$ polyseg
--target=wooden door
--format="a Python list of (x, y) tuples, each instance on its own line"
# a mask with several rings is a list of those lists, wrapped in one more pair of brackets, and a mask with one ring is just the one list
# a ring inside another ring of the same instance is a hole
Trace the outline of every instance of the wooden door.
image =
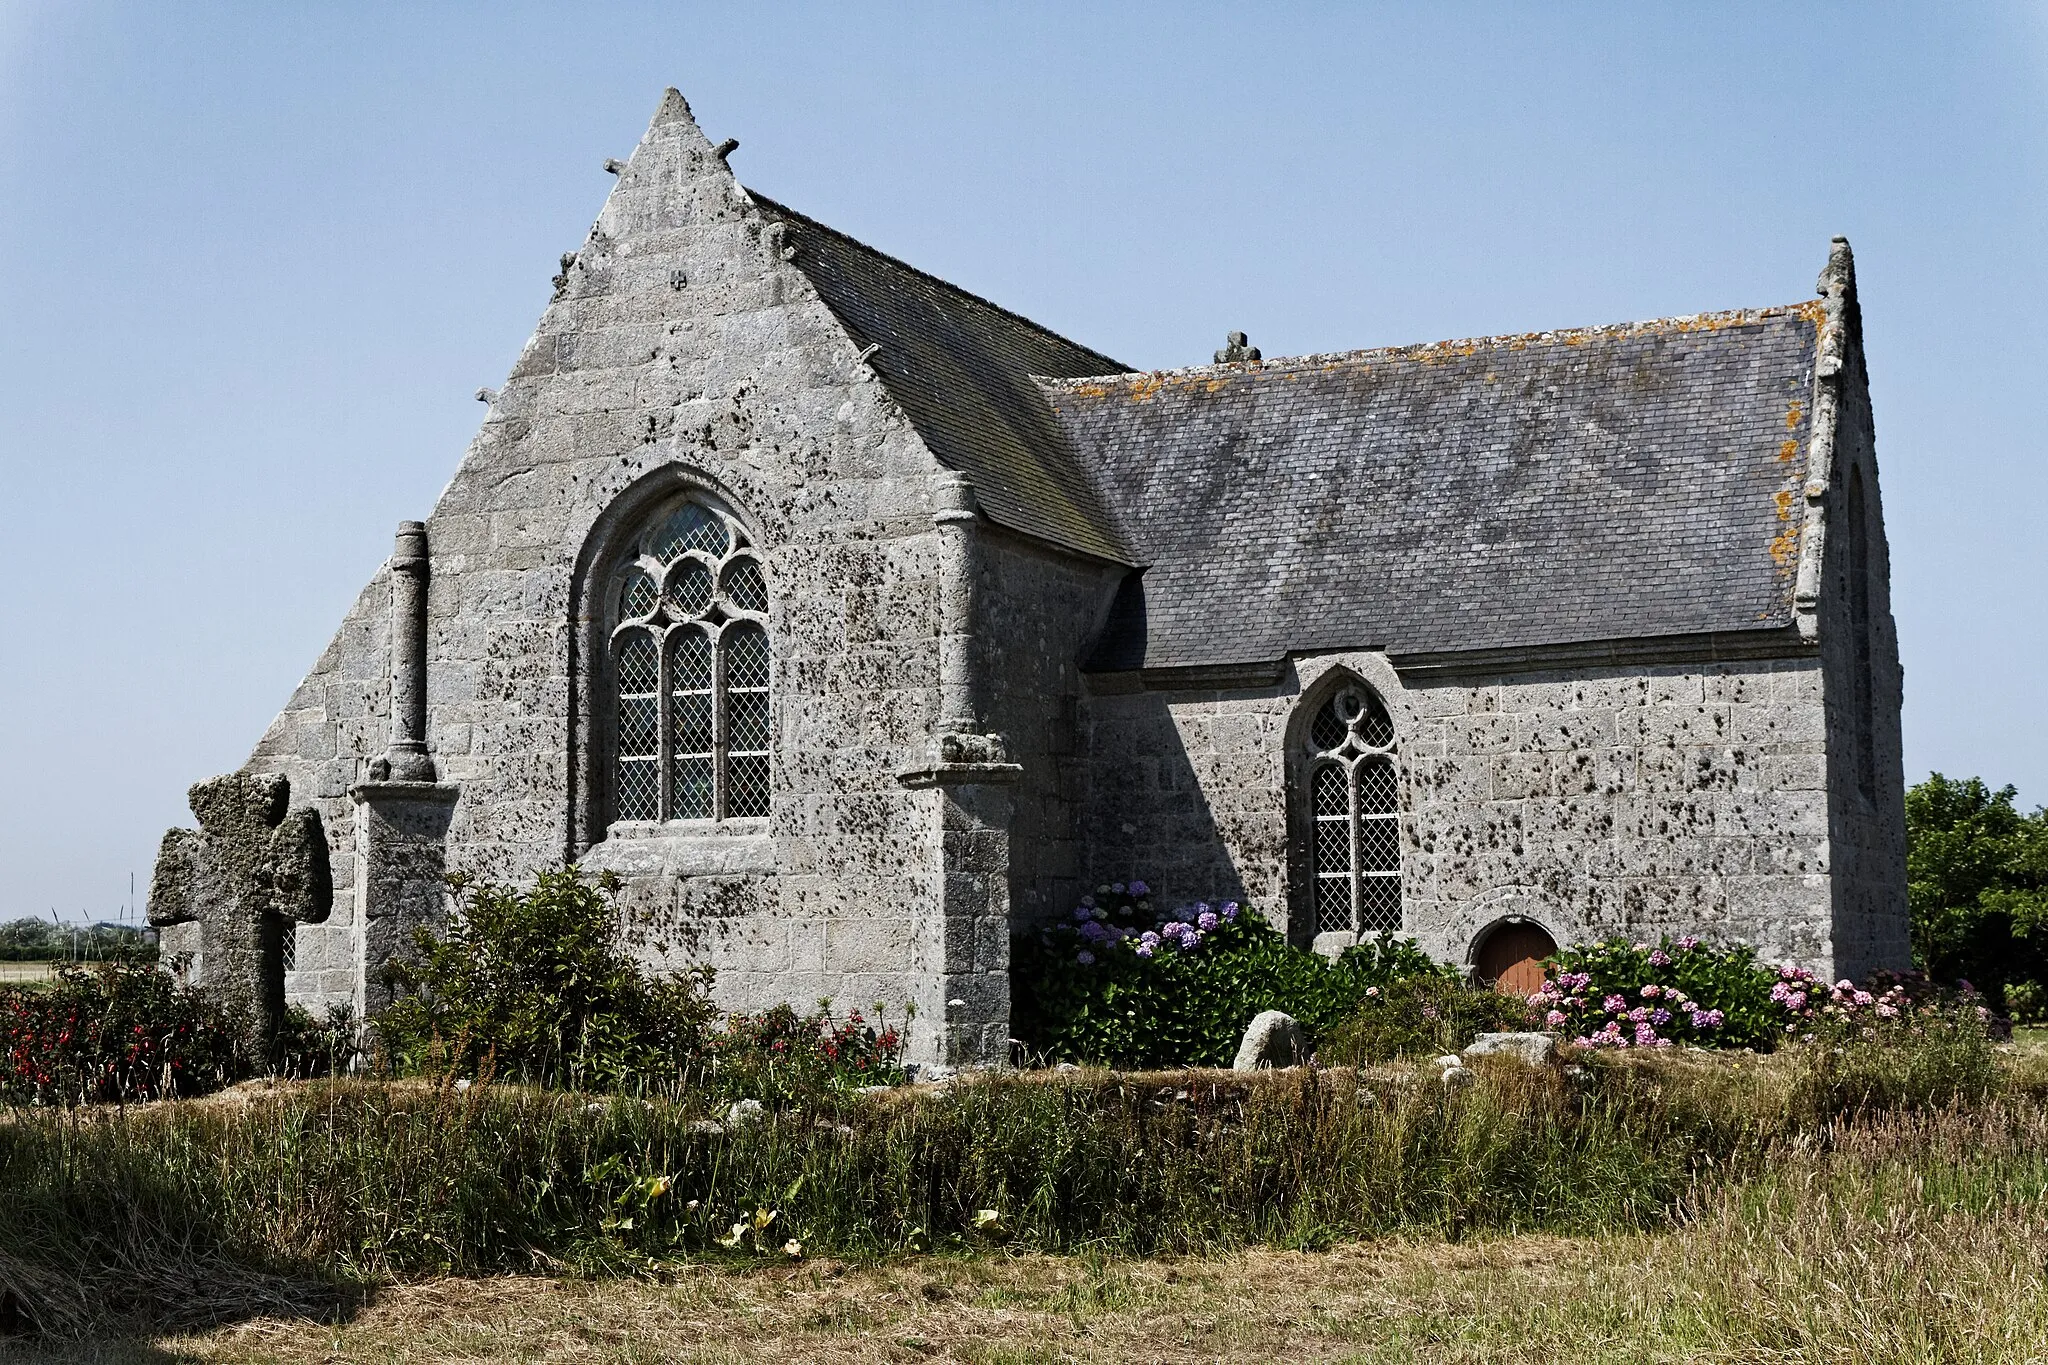
[(1495, 929), (1480, 946), (1475, 962), (1476, 975), (1503, 993), (1526, 997), (1540, 989), (1544, 979), (1543, 960), (1556, 952), (1557, 946), (1549, 934), (1533, 923), (1506, 923)]

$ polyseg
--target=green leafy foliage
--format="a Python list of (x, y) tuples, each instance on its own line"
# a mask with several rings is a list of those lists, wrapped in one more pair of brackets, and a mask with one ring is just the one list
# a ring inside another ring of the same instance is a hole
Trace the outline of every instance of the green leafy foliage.
[(1915, 963), (1938, 980), (1969, 980), (2000, 1006), (2010, 984), (2048, 981), (2048, 809), (2025, 815), (2016, 808), (2014, 787), (1991, 790), (1979, 779), (1951, 780), (1936, 772), (1906, 792), (1909, 897)]
[(35, 989), (0, 986), (0, 1098), (15, 1104), (54, 1105), (136, 1101), (199, 1094), (232, 1083), (248, 1071), (248, 1060), (240, 1053), (238, 1024), (213, 998), (194, 988), (181, 986), (150, 964), (120, 962), (59, 969), (53, 985)]
[(1381, 985), (1367, 986), (1352, 1015), (1332, 1030), (1317, 1051), (1324, 1063), (1354, 1065), (1462, 1051), (1481, 1032), (1522, 1030), (1530, 1026), (1530, 1007), (1520, 998), (1466, 982), (1456, 972), (1435, 968), (1398, 975)]
[(497, 1074), (542, 1083), (604, 1090), (647, 1076), (677, 1076), (701, 1053), (715, 1012), (708, 999), (709, 969), (699, 969), (674, 978), (655, 978), (633, 957), (609, 878), (592, 882), (573, 867), (542, 872), (529, 892), (489, 884), (466, 887), (462, 906), (443, 936), (420, 930), (413, 959), (395, 962), (389, 970), (400, 996), (371, 1020), (390, 1067), (401, 1072), (428, 1071), (488, 1054)]
[[(444, 935), (419, 934), (413, 961), (396, 964), (393, 975), (403, 994), (371, 1021), (386, 1067), (400, 1074), (477, 1074), (582, 1090), (680, 1094), (693, 1088), (718, 1099), (752, 1098), (776, 1110), (850, 1087), (901, 1081), (901, 1033), (855, 1012), (838, 1019), (825, 1001), (811, 1014), (786, 1005), (722, 1019), (709, 999), (712, 970), (701, 966), (672, 977), (655, 976), (633, 955), (634, 938), (613, 900), (614, 880), (589, 880), (570, 868), (542, 872), (530, 891), (485, 884), (466, 888), (461, 911)], [(310, 1019), (300, 1028), (302, 1056), (338, 1047), (334, 1027), (312, 1030)]]
[(719, 1095), (759, 1100), (772, 1109), (788, 1109), (850, 1087), (899, 1084), (906, 1078), (900, 1059), (902, 1040), (897, 1028), (870, 1023), (860, 1011), (852, 1011), (842, 1020), (831, 1015), (830, 1002), (821, 1002), (818, 1013), (803, 1015), (786, 1003), (757, 1014), (734, 1014), (707, 1038), (698, 1073)]
[(1252, 1017), (1266, 1009), (1281, 1009), (1300, 1021), (1313, 1043), (1356, 1012), (1371, 990), (1407, 976), (1442, 971), (1410, 941), (1380, 935), (1352, 948), (1334, 962), (1292, 945), (1255, 912), (1227, 902), (1212, 910), (1206, 903), (1172, 912), (1156, 912), (1143, 882), (1100, 887), (1068, 920), (1017, 936), (1012, 951), (1013, 1030), (1032, 1052), (1049, 1060), (1077, 1060), (1122, 1067), (1229, 1064)]
[[(1587, 1045), (1616, 1047), (1685, 1044), (1766, 1049), (1776, 1046), (1807, 997), (1818, 988), (1808, 972), (1762, 965), (1747, 945), (1711, 946), (1690, 937), (1673, 940), (1667, 934), (1654, 945), (1616, 937), (1559, 951), (1547, 966), (1544, 990), (1530, 998), (1548, 1025)], [(1796, 994), (1801, 1004), (1787, 1005)]]

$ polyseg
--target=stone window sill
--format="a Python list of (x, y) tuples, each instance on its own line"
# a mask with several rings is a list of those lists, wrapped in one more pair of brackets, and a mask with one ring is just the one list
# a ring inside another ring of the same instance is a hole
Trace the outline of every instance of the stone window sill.
[(604, 840), (590, 848), (579, 863), (586, 870), (613, 872), (622, 877), (725, 875), (776, 871), (775, 848), (766, 817), (729, 821), (617, 822), (610, 827)]

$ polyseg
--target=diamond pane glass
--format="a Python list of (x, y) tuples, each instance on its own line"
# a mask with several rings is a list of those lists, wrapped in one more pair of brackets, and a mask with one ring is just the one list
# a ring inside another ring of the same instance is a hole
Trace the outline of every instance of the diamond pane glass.
[(687, 620), (700, 615), (710, 603), (712, 592), (712, 574), (708, 566), (695, 558), (685, 560), (673, 567), (670, 573), (667, 595), (671, 609), (678, 618)]
[(736, 688), (767, 687), (769, 680), (769, 660), (766, 634), (760, 626), (745, 622), (730, 629), (725, 636), (727, 653), (726, 678), (728, 686)]
[(1341, 746), (1347, 736), (1347, 728), (1337, 714), (1337, 701), (1334, 697), (1316, 714), (1311, 727), (1311, 738), (1314, 748), (1319, 752), (1333, 751)]
[(1327, 763), (1316, 770), (1314, 781), (1315, 815), (1319, 818), (1348, 818), (1350, 811), (1348, 791), (1344, 769), (1336, 763)]
[(1398, 810), (1398, 789), (1393, 764), (1383, 759), (1362, 762), (1359, 768), (1359, 805), (1362, 813), (1390, 813)]
[(712, 758), (708, 755), (689, 755), (676, 758), (674, 763), (672, 797), (674, 804), (671, 819), (710, 819), (713, 815)]
[(766, 754), (739, 755), (732, 756), (728, 775), (727, 812), (730, 817), (755, 817), (769, 815), (769, 760)]
[(1368, 698), (1366, 713), (1357, 722), (1356, 731), (1365, 745), (1374, 748), (1385, 748), (1391, 746), (1393, 739), (1393, 728), (1388, 714), (1376, 698)]
[(1398, 820), (1390, 817), (1373, 817), (1360, 821), (1359, 853), (1361, 870), (1382, 872), (1399, 870)]
[(1319, 878), (1317, 882), (1317, 931), (1339, 931), (1352, 929), (1349, 875), (1342, 876)]
[(1369, 876), (1361, 879), (1359, 917), (1361, 930), (1368, 932), (1393, 932), (1402, 929), (1400, 882), (1398, 876)]
[(724, 569), (724, 589), (726, 598), (736, 609), (764, 614), (768, 609), (765, 581), (759, 563), (752, 558), (742, 557), (730, 561)]
[(734, 751), (764, 751), (768, 748), (769, 732), (768, 695), (762, 691), (735, 691), (728, 695), (728, 746)]
[(676, 631), (672, 639), (672, 688), (678, 692), (688, 690), (709, 690), (712, 684), (712, 646), (709, 638), (703, 630), (692, 627)]
[(676, 749), (679, 754), (709, 754), (713, 751), (712, 700), (710, 692), (679, 692), (673, 695), (673, 719)]
[(621, 699), (619, 722), (619, 752), (622, 757), (650, 757), (658, 754), (659, 730), (657, 699), (651, 697), (626, 697)]
[(1348, 822), (1340, 820), (1318, 820), (1315, 825), (1315, 868), (1318, 875), (1348, 874), (1351, 864), (1350, 836)]
[(624, 820), (654, 820), (658, 814), (658, 759), (622, 760), (619, 766), (618, 817)]
[(648, 550), (658, 559), (666, 563), (689, 549), (703, 550), (715, 557), (722, 556), (729, 547), (729, 536), (724, 522), (713, 512), (699, 504), (686, 503), (669, 517), (648, 540)]
[(281, 928), (281, 937), (280, 944), (282, 969), (288, 972), (296, 970), (297, 925), (288, 921)]
[(652, 580), (646, 573), (636, 569), (628, 573), (622, 586), (620, 600), (620, 616), (622, 620), (643, 619), (653, 611), (659, 595)]
[(619, 646), (618, 661), (619, 688), (622, 694), (652, 694), (658, 691), (658, 657), (652, 638), (644, 632), (636, 630), (623, 638)]

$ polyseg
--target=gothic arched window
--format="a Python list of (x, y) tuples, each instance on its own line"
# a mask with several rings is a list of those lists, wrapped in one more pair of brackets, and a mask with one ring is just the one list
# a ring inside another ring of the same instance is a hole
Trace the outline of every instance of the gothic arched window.
[(1314, 715), (1309, 728), (1307, 773), (1308, 863), (1313, 870), (1314, 932), (1393, 932), (1402, 927), (1398, 772), (1394, 761), (1394, 728), (1381, 701), (1361, 683), (1348, 683), (1338, 688)]
[(699, 496), (667, 508), (633, 544), (615, 579), (610, 641), (615, 710), (615, 749), (611, 791), (614, 818), (627, 821), (718, 820), (766, 816), (769, 812), (770, 655), (766, 624), (768, 597), (762, 567), (737, 519)]

